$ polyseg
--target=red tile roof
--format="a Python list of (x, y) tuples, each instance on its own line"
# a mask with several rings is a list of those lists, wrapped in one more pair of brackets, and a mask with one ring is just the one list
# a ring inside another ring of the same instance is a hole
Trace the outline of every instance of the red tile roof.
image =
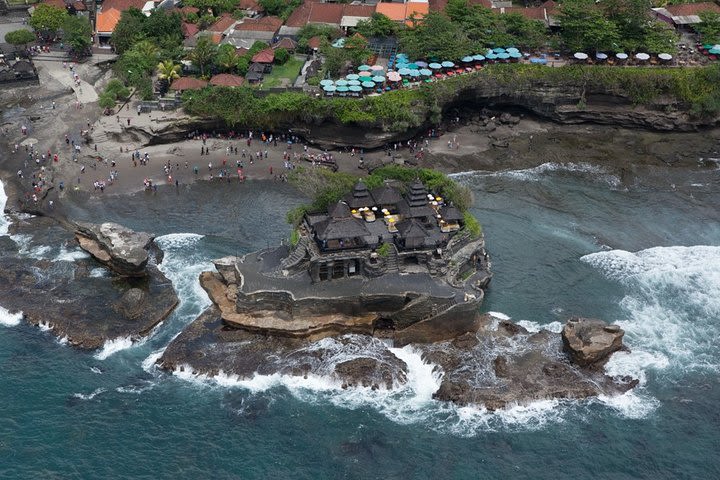
[(181, 77), (181, 78), (174, 80), (170, 88), (172, 90), (176, 90), (180, 91), (185, 90), (196, 90), (201, 89), (207, 86), (208, 82), (203, 80), (190, 77)]
[(272, 45), (272, 49), (283, 48), (287, 50), (295, 50), (297, 47), (297, 41), (296, 43), (293, 39), (286, 37), (280, 40), (274, 44)]
[(246, 31), (256, 31), (271, 32), (275, 33), (279, 30), (283, 23), (282, 18), (271, 16), (267, 16), (256, 19), (249, 18), (240, 23), (235, 26), (235, 30)]
[[(528, 19), (544, 21), (546, 20), (546, 9), (543, 7), (529, 7), (525, 8), (521, 7), (510, 7), (506, 8), (500, 9), (501, 13), (508, 14), (515, 13), (519, 14)], [(492, 9), (496, 12), (498, 12), (498, 9)]]
[(207, 30), (213, 32), (222, 33), (229, 29), (231, 26), (237, 22), (231, 15), (225, 14), (220, 17), (217, 21), (207, 28)]
[(312, 49), (317, 49), (320, 47), (322, 39), (318, 36), (314, 36), (308, 40), (308, 47)]
[(66, 5), (64, 0), (45, 0), (41, 3), (48, 5), (63, 9), (66, 9)]
[(105, 0), (102, 5), (102, 10), (107, 10), (113, 8), (118, 10), (122, 12), (134, 7), (140, 10), (145, 6), (146, 0)]
[(97, 14), (96, 23), (96, 32), (101, 32), (105, 33), (109, 32), (113, 32), (116, 26), (119, 21), (121, 16), (121, 12), (113, 7), (109, 9), (103, 9), (103, 11)]
[(343, 16), (370, 17), (375, 10), (375, 7), (371, 5), (354, 5), (334, 3), (321, 3), (316, 0), (306, 0), (301, 6), (294, 10), (285, 23), (286, 26), (296, 28), (304, 26), (309, 23), (322, 23), (336, 25), (340, 25)]
[(186, 22), (182, 22), (181, 28), (185, 38), (187, 38), (191, 37), (195, 35), (199, 32), (199, 28), (197, 25), (190, 23)]
[(211, 85), (219, 86), (232, 87), (237, 87), (242, 86), (244, 82), (244, 77), (230, 74), (219, 74), (213, 76), (210, 81)]
[(702, 12), (708, 11), (720, 13), (720, 6), (711, 2), (704, 2), (700, 3), (693, 3), (674, 5), (668, 5), (664, 8), (674, 17), (697, 15)]
[(257, 53), (252, 57), (252, 62), (257, 63), (273, 63), (274, 59), (274, 51), (272, 48), (268, 48)]
[(312, 5), (308, 19), (308, 23), (313, 23), (340, 24), (343, 14), (344, 4), (328, 3), (314, 3)]
[(251, 11), (260, 12), (264, 11), (263, 7), (258, 4), (257, 0), (240, 0), (236, 5), (237, 8), (243, 10), (247, 10)]

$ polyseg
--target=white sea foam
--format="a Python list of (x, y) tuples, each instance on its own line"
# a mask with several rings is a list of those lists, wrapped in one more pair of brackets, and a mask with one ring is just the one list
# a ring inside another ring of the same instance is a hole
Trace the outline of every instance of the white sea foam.
[(0, 306), (0, 324), (9, 327), (16, 326), (20, 324), (23, 318), (23, 312), (11, 312), (4, 307)]
[(48, 321), (44, 321), (40, 320), (38, 324), (38, 327), (41, 331), (45, 332), (49, 332), (52, 330), (53, 326)]
[(101, 387), (95, 390), (91, 393), (89, 394), (75, 393), (74, 392), (73, 397), (84, 400), (91, 400), (95, 398), (96, 396), (105, 392), (106, 392), (106, 389)]
[(97, 360), (103, 360), (120, 351), (133, 347), (135, 343), (131, 337), (127, 336), (125, 337), (119, 337), (110, 340), (106, 340), (102, 348), (97, 351), (94, 356)]
[(622, 416), (626, 418), (636, 419), (645, 418), (652, 414), (659, 406), (660, 402), (652, 396), (646, 395), (636, 390), (631, 390), (623, 394), (611, 396), (599, 395), (597, 400), (604, 405), (611, 408), (616, 411)]
[(461, 172), (448, 175), (452, 178), (459, 180), (468, 179), (476, 176), (499, 177), (512, 179), (520, 181), (533, 182), (539, 181), (551, 173), (560, 172), (565, 172), (581, 174), (589, 174), (604, 181), (613, 188), (618, 186), (622, 183), (617, 176), (610, 173), (606, 168), (584, 162), (576, 163), (571, 162), (565, 163), (547, 162), (535, 167), (524, 169), (497, 171), (499, 172), (473, 171)]
[(93, 278), (105, 277), (109, 277), (110, 275), (109, 271), (106, 268), (102, 267), (96, 267), (98, 268), (94, 268), (90, 271), (89, 276)]
[(500, 320), (507, 321), (511, 319), (511, 317), (501, 312), (497, 312), (491, 311), (486, 313), (492, 317)]
[(9, 228), (10, 222), (8, 218), (4, 213), (8, 198), (5, 192), (3, 183), (0, 181), (0, 236), (4, 236), (8, 235)]
[(94, 373), (98, 374), (102, 374), (103, 373), (101, 369), (97, 367), (94, 366), (89, 369)]
[(158, 359), (162, 356), (166, 348), (167, 347), (162, 348), (154, 351), (147, 357), (143, 361), (141, 365), (143, 369), (148, 372), (153, 371), (156, 367), (156, 363)]
[(56, 257), (52, 261), (64, 261), (73, 262), (77, 260), (88, 258), (91, 256), (88, 253), (82, 250), (78, 249), (67, 249), (64, 245), (60, 247), (60, 250)]
[(540, 332), (542, 330), (547, 330), (554, 333), (560, 333), (563, 327), (562, 323), (558, 321), (554, 321), (547, 324), (540, 324), (536, 322), (527, 320), (521, 320), (516, 323), (523, 327), (527, 330), (532, 333)]
[(585, 256), (582, 260), (594, 266), (607, 276), (626, 286), (628, 293), (620, 303), (629, 318), (616, 322), (626, 330), (627, 341), (634, 353), (624, 363), (644, 364), (643, 369), (668, 370), (668, 374), (699, 369), (720, 370), (720, 350), (717, 343), (709, 340), (720, 337), (720, 326), (716, 320), (720, 315), (720, 247), (708, 246), (687, 247), (655, 247), (635, 253), (619, 250), (601, 252)]

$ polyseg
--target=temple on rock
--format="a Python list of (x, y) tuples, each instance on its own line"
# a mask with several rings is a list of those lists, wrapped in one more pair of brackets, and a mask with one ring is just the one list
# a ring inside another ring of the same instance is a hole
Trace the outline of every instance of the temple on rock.
[(434, 275), (441, 272), (447, 265), (447, 257), (443, 254), (453, 238), (464, 227), (464, 216), (458, 209), (438, 195), (432, 193), (417, 179), (407, 187), (394, 181), (370, 191), (363, 181), (358, 181), (351, 192), (340, 201), (329, 208), (327, 212), (305, 214), (300, 230), (302, 245), (310, 254), (308, 270), (313, 282), (329, 280), (358, 275), (372, 277), (394, 272), (427, 272)]

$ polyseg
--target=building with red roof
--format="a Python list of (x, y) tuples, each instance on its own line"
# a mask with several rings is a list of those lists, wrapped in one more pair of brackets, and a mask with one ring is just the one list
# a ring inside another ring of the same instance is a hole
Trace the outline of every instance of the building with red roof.
[(195, 24), (190, 23), (186, 22), (183, 22), (181, 26), (182, 31), (185, 38), (187, 38), (194, 37), (199, 31), (199, 27)]
[(675, 27), (683, 27), (697, 24), (702, 22), (699, 14), (703, 12), (709, 12), (720, 13), (720, 6), (711, 2), (703, 2), (699, 3), (693, 3), (674, 5), (668, 5), (664, 8), (653, 8), (652, 10), (657, 18)]
[(274, 61), (274, 51), (271, 47), (261, 51), (255, 54), (252, 58), (252, 63), (268, 64), (272, 64)]
[(211, 79), (209, 83), (214, 86), (235, 87), (239, 87), (243, 85), (246, 80), (241, 76), (223, 73), (224, 74), (220, 74), (214, 75)]
[(234, 19), (231, 15), (227, 14), (223, 14), (218, 20), (207, 28), (208, 31), (215, 33), (219, 33), (223, 35), (228, 34), (238, 21)]
[(187, 90), (198, 90), (204, 88), (208, 85), (207, 81), (199, 79), (192, 77), (182, 77), (173, 81), (169, 89), (181, 92)]

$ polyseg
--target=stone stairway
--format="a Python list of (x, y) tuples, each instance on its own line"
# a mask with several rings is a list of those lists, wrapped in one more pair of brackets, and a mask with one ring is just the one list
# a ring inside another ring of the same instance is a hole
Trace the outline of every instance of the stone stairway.
[(308, 237), (303, 235), (300, 238), (297, 245), (293, 249), (290, 255), (281, 261), (279, 268), (280, 270), (284, 270), (292, 268), (296, 266), (302, 262), (307, 257)]
[(394, 273), (399, 272), (399, 262), (398, 255), (396, 247), (392, 244), (390, 244), (390, 250), (388, 255), (385, 259), (385, 265), (387, 273)]

